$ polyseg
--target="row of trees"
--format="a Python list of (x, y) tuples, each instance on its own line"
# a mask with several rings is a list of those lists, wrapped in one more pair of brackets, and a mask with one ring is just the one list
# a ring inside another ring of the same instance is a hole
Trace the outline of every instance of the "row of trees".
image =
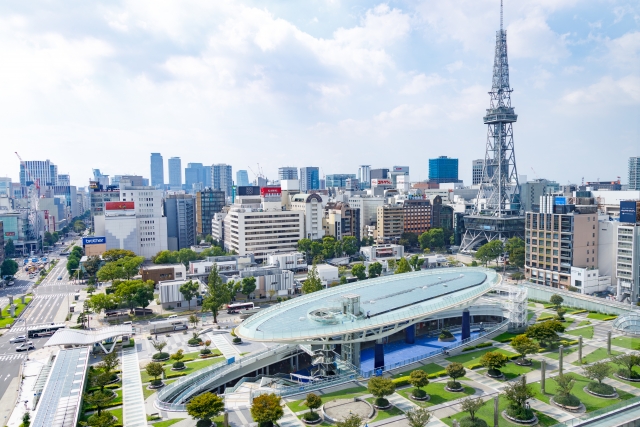
[(320, 240), (302, 239), (298, 241), (298, 250), (305, 253), (307, 258), (307, 262), (322, 262), (322, 260), (345, 256), (345, 254), (350, 256), (356, 254), (361, 246), (354, 236), (345, 236), (340, 242), (331, 236), (327, 236)]
[(220, 246), (214, 246), (208, 248), (199, 253), (187, 248), (184, 248), (178, 251), (170, 251), (166, 250), (158, 253), (152, 257), (152, 262), (156, 264), (170, 264), (181, 263), (188, 267), (190, 261), (201, 260), (211, 256), (221, 256), (234, 254), (234, 252), (225, 252)]
[(510, 238), (505, 244), (499, 240), (494, 240), (485, 244), (478, 249), (474, 255), (476, 259), (486, 266), (490, 262), (495, 260), (496, 261), (506, 252), (509, 257), (509, 262), (519, 268), (523, 268), (525, 261), (525, 244), (523, 240), (517, 237)]
[(67, 259), (67, 265), (66, 267), (70, 277), (73, 277), (74, 274), (77, 274), (76, 271), (79, 267), (80, 260), (83, 256), (83, 252), (82, 248), (78, 246), (74, 246), (71, 251)]
[(107, 262), (97, 271), (97, 278), (101, 281), (128, 280), (138, 274), (140, 265), (144, 262), (145, 258), (141, 256), (136, 256), (134, 252), (128, 250), (116, 249), (103, 252), (102, 259)]
[(115, 309), (121, 306), (127, 306), (132, 312), (135, 307), (146, 308), (154, 298), (154, 281), (130, 280), (123, 281), (119, 280), (114, 280), (112, 286), (108, 289), (109, 293), (92, 295), (88, 301), (89, 307), (96, 313)]
[(0, 273), (2, 277), (8, 276), (12, 276), (16, 274), (19, 268), (19, 266), (17, 262), (11, 259), (5, 259), (0, 266)]

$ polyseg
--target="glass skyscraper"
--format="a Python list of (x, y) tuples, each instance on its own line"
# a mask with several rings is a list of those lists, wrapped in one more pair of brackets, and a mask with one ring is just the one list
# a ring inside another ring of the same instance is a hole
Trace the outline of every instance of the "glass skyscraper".
[(239, 186), (250, 186), (249, 182), (248, 173), (246, 170), (238, 170), (236, 173), (236, 185)]
[(160, 187), (164, 185), (164, 173), (163, 158), (160, 153), (151, 153), (150, 163), (151, 181), (151, 185), (155, 187)]
[(171, 189), (182, 189), (182, 174), (181, 161), (180, 157), (173, 157), (168, 160), (169, 181), (169, 185)]
[(429, 181), (439, 183), (445, 183), (458, 182), (458, 159), (453, 158), (449, 158), (446, 156), (441, 156), (434, 159), (429, 159)]

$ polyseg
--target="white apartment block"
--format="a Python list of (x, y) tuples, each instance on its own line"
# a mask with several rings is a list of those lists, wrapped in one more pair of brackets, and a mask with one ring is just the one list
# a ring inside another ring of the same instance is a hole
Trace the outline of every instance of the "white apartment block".
[[(230, 207), (228, 214), (224, 219), (224, 242), (225, 250), (229, 251), (234, 250), (238, 255), (254, 254), (257, 263), (266, 259), (269, 254), (293, 252), (297, 250), (297, 242), (304, 237), (305, 219), (304, 211), (283, 211), (280, 197), (269, 197), (241, 196), (236, 198), (236, 203)], [(318, 222), (321, 224), (321, 216)]]
[(617, 229), (615, 241), (615, 257), (616, 267), (617, 293), (619, 301), (625, 301), (628, 297), (632, 305), (640, 300), (640, 224), (624, 223), (620, 223)]
[(138, 255), (149, 259), (161, 251), (168, 249), (167, 228), (167, 224), (166, 217), (163, 216), (163, 191), (150, 187), (120, 186), (120, 200), (124, 202), (129, 201), (134, 201), (137, 228), (138, 242), (138, 249), (133, 251)]
[(306, 257), (304, 253), (300, 252), (294, 252), (288, 253), (269, 254), (267, 260), (267, 264), (271, 266), (294, 271), (303, 270), (307, 270), (308, 266), (307, 267)]
[(226, 212), (218, 212), (220, 213), (215, 213), (212, 219), (211, 230), (211, 235), (213, 239), (219, 242), (224, 241), (224, 219), (227, 215)]
[(368, 197), (355, 196), (349, 197), (348, 202), (349, 206), (354, 209), (359, 209), (360, 215), (359, 223), (361, 228), (361, 236), (368, 236), (368, 226), (376, 226), (377, 222), (377, 208), (384, 205), (385, 201), (384, 197)]
[(291, 197), (291, 210), (304, 212), (305, 223), (304, 232), (304, 237), (314, 240), (323, 238), (325, 234), (322, 223), (324, 212), (325, 201), (320, 194), (302, 194), (297, 194)]

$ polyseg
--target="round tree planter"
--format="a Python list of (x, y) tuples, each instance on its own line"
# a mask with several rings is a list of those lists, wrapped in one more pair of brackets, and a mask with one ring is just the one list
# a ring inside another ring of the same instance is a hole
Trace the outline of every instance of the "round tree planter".
[(520, 360), (521, 359), (519, 359), (514, 362), (514, 363), (519, 366), (532, 366), (533, 364), (531, 360), (526, 360), (525, 358), (525, 361), (521, 363)]
[(240, 345), (244, 343), (242, 341), (238, 342), (233, 342), (232, 340), (232, 344), (235, 345)]
[(613, 374), (618, 378), (626, 381), (633, 382), (640, 382), (640, 378), (634, 378), (636, 379), (628, 378), (624, 377), (620, 375), (617, 373)]
[(393, 407), (393, 405), (390, 401), (388, 404), (388, 405), (383, 407), (372, 404), (373, 407), (378, 410), (387, 410)]
[(202, 345), (199, 343), (197, 344), (187, 344), (189, 348), (190, 347), (198, 347)]
[(305, 425), (316, 425), (322, 422), (323, 422), (323, 417), (318, 414), (319, 415), (318, 419), (317, 419), (313, 421), (308, 421), (302, 417), (301, 420)]
[(534, 415), (534, 418), (530, 420), (520, 420), (512, 417), (507, 414), (506, 410), (503, 410), (501, 414), (504, 419), (515, 424), (522, 425), (534, 425), (538, 423), (538, 419)]
[(573, 413), (581, 413), (586, 412), (586, 408), (585, 407), (581, 402), (580, 406), (576, 407), (562, 405), (556, 402), (555, 401), (553, 397), (551, 397), (550, 400), (554, 405), (560, 408)]
[(155, 386), (151, 384), (148, 386), (147, 387), (148, 390), (156, 390), (161, 388), (165, 386), (164, 382), (159, 385)]
[(166, 361), (170, 359), (170, 357), (165, 357), (167, 358), (157, 359), (153, 359), (152, 357), (152, 361), (155, 362), (162, 362)]
[(116, 383), (120, 381), (120, 377), (117, 375), (116, 374), (116, 378), (108, 382), (108, 384), (111, 384)]
[(491, 375), (488, 371), (486, 375), (489, 378), (498, 380), (503, 379), (505, 379), (504, 374), (500, 373), (500, 375), (498, 376)]
[(173, 368), (172, 366), (171, 371), (181, 371), (185, 369), (186, 369), (186, 365), (180, 368)]
[(430, 395), (428, 395), (428, 394), (423, 397), (420, 398), (415, 396), (412, 394), (410, 395), (411, 399), (418, 401), (425, 402), (426, 402), (430, 400)]
[(449, 391), (450, 392), (462, 392), (464, 391), (464, 387), (460, 387), (459, 389), (453, 389), (448, 387), (448, 386), (449, 385), (445, 386), (445, 390)]
[(603, 395), (592, 391), (588, 389), (589, 388), (585, 386), (583, 389), (586, 393), (602, 398), (607, 399), (615, 399), (619, 397), (618, 393), (616, 392), (610, 395)]

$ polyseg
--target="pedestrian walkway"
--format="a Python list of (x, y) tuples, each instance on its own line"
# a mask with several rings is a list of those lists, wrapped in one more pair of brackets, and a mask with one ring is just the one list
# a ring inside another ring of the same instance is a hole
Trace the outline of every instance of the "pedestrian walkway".
[(499, 381), (490, 378), (485, 375), (481, 375), (471, 370), (467, 370), (466, 377), (473, 381), (498, 391), (502, 390), (504, 388), (505, 384)]
[(631, 394), (635, 396), (640, 396), (640, 389), (630, 385), (614, 379), (608, 378), (604, 378), (603, 382), (617, 389)]
[(405, 413), (409, 411), (418, 407), (418, 405), (405, 398), (398, 393), (394, 393), (386, 399), (390, 402), (396, 407), (401, 410)]
[(134, 348), (129, 348), (122, 351), (122, 390), (123, 412), (123, 425), (130, 427), (146, 427), (147, 425), (144, 399), (140, 374), (137, 352)]
[(211, 338), (213, 344), (218, 348), (225, 358), (238, 357), (239, 353), (233, 345), (229, 343), (229, 341), (222, 335), (213, 335)]
[(15, 354), (8, 354), (0, 355), (0, 361), (7, 361), (19, 359), (23, 359), (26, 357), (26, 353), (17, 353)]
[[(573, 363), (578, 361), (578, 355), (579, 357), (578, 351), (576, 351), (564, 357), (564, 362), (567, 363)], [(583, 358), (587, 355), (595, 351), (598, 347), (591, 345), (583, 345), (582, 352), (582, 356)]]
[(300, 420), (297, 417), (288, 407), (287, 405), (284, 405), (284, 416), (278, 421), (278, 425), (282, 427), (299, 427), (304, 426), (304, 423)]
[(571, 415), (557, 407), (535, 399), (530, 399), (529, 402), (531, 408), (544, 414), (556, 420), (561, 423), (566, 422), (576, 417)]

